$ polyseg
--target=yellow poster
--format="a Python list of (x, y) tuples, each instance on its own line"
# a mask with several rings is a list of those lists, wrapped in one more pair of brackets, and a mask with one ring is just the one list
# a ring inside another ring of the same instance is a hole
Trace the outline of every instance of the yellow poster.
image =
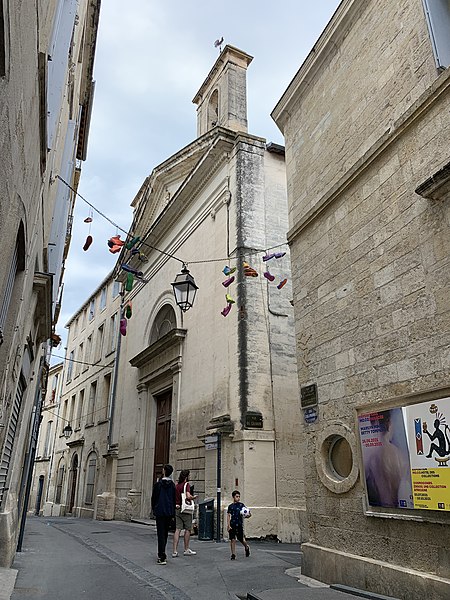
[(450, 421), (450, 397), (418, 404), (403, 408), (410, 458), (414, 508), (418, 509), (450, 511), (450, 426), (446, 423)]

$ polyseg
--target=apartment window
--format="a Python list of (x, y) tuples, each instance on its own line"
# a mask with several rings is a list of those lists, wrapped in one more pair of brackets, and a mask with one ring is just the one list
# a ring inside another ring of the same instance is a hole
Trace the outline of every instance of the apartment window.
[(120, 281), (115, 281), (113, 282), (112, 297), (115, 298), (119, 295), (121, 289), (121, 285)]
[(56, 492), (55, 497), (55, 501), (56, 505), (61, 503), (62, 490), (64, 478), (64, 470), (65, 472), (63, 460), (62, 458), (59, 463), (59, 466), (57, 471)]
[(108, 353), (116, 350), (117, 331), (118, 313), (115, 313), (115, 314), (111, 316), (110, 321), (109, 334), (108, 349)]
[(89, 402), (88, 412), (87, 419), (87, 424), (92, 425), (94, 424), (95, 408), (96, 403), (97, 387), (97, 382), (93, 382), (90, 387)]
[(96, 341), (95, 362), (101, 361), (103, 349), (104, 331), (104, 324), (103, 324), (98, 327)]
[(107, 293), (107, 288), (108, 287), (104, 286), (101, 292), (100, 301), (100, 310), (102, 310), (106, 307)]
[(76, 375), (78, 376), (80, 373), (82, 369), (83, 361), (83, 356), (84, 344), (82, 343), (80, 343), (78, 353), (78, 361), (76, 364)]
[(95, 454), (91, 453), (88, 457), (87, 468), (86, 490), (85, 497), (85, 504), (93, 504), (95, 484), (96, 468), (97, 459)]
[(424, 7), (436, 64), (439, 69), (443, 68), (447, 68), (450, 64), (450, 0), (423, 0)]
[(25, 266), (25, 236), (23, 223), (21, 221), (17, 235), (13, 254), (11, 258), (8, 275), (3, 287), (3, 298), (0, 307), (0, 345), (3, 343), (7, 327), (9, 308), (15, 305), (15, 303), (10, 301), (12, 300), (18, 273), (24, 270)]
[(45, 437), (44, 447), (43, 452), (43, 457), (49, 457), (51, 452), (50, 451), (51, 429), (52, 431), (52, 421), (48, 421), (47, 426)]
[(176, 318), (174, 310), (171, 305), (164, 305), (160, 310), (156, 316), (154, 322), (152, 326), (150, 337), (150, 344), (152, 344), (165, 335), (174, 328), (176, 328)]
[(80, 429), (83, 415), (84, 401), (84, 389), (80, 391), (79, 395), (79, 399), (78, 403), (76, 420), (75, 424), (75, 428)]
[(75, 407), (76, 397), (74, 394), (71, 399), (70, 408), (69, 414), (67, 419), (68, 421), (71, 425), (72, 427), (72, 420), (73, 422)]
[(64, 402), (63, 409), (62, 420), (61, 429), (62, 427), (62, 431), (66, 425), (67, 421), (68, 404), (68, 400), (67, 398)]
[(92, 299), (90, 303), (89, 310), (89, 322), (93, 320), (95, 315), (95, 299)]
[(84, 310), (81, 315), (80, 318), (80, 331), (81, 331), (85, 328), (86, 324), (86, 310)]
[(108, 415), (108, 410), (110, 393), (111, 389), (111, 374), (109, 373), (104, 376), (102, 389), (102, 393), (101, 406), (98, 411), (98, 420), (106, 420)]
[(92, 343), (92, 335), (89, 335), (86, 341), (85, 356), (83, 368), (83, 371), (87, 370), (90, 364), (91, 357)]
[(58, 373), (53, 376), (52, 384), (51, 395), (49, 403), (53, 403), (56, 402), (57, 398), (56, 399), (57, 390), (59, 379), (59, 373)]
[(72, 326), (73, 332), (73, 337), (75, 338), (77, 335), (79, 323), (79, 317), (77, 317), (75, 321), (74, 321)]
[(68, 363), (67, 368), (67, 377), (66, 381), (68, 382), (71, 380), (72, 376), (73, 369), (74, 351), (72, 350), (69, 355)]

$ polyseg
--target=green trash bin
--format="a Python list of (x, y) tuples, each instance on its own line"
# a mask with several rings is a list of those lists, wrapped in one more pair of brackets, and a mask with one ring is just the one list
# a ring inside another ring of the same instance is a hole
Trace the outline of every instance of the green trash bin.
[(202, 501), (198, 503), (198, 540), (214, 540), (214, 498), (206, 498)]

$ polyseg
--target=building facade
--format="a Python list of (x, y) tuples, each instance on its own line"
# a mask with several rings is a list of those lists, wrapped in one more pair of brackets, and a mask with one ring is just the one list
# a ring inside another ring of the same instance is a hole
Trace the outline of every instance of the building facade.
[[(66, 358), (62, 384), (61, 399), (56, 411), (55, 443), (52, 457), (53, 469), (47, 480), (46, 496), (42, 511), (45, 516), (63, 516), (70, 515), (87, 518), (97, 517), (96, 510), (104, 511), (106, 484), (105, 480), (106, 466), (105, 454), (110, 436), (111, 406), (114, 396), (115, 357), (118, 349), (121, 296), (119, 283), (113, 281), (109, 275), (67, 324), (68, 332)], [(35, 486), (39, 486), (40, 471), (37, 462), (35, 473)], [(41, 428), (40, 447), (45, 444), (46, 429)], [(66, 427), (70, 427), (69, 435), (63, 433)]]
[(0, 150), (2, 158), (0, 169), (0, 233), (4, 242), (0, 274), (0, 566), (10, 566), (23, 529), (39, 426), (41, 404), (45, 395), (48, 372), (48, 339), (59, 339), (55, 331), (61, 300), (63, 267), (70, 243), (74, 195), (69, 186), (76, 190), (80, 173), (80, 161), (85, 160), (93, 89), (92, 73), (100, 2), (68, 0), (28, 3), (14, 0), (0, 3)]
[[(114, 277), (122, 282), (124, 294), (120, 311), (122, 328), (120, 352), (116, 354), (117, 376), (115, 395), (110, 405), (108, 439), (92, 429), (99, 455), (99, 482), (94, 515), (100, 519), (149, 518), (151, 491), (164, 463), (171, 462), (177, 471), (188, 467), (199, 498), (216, 498), (217, 488), (221, 486), (220, 511), (231, 501), (231, 492), (238, 487), (246, 503), (254, 509), (246, 531), (249, 536), (275, 536), (286, 541), (299, 540), (305, 520), (302, 463), (298, 460), (299, 412), (291, 290), (289, 251), (286, 244), (287, 216), (284, 149), (247, 132), (246, 71), (253, 57), (229, 45), (223, 50), (194, 99), (198, 113), (198, 138), (156, 167), (144, 182), (132, 204), (135, 213), (132, 228), (118, 259)], [(176, 304), (171, 283), (187, 264), (199, 289), (193, 307), (185, 313)], [(75, 354), (78, 341), (71, 332), (74, 320), (70, 324), (68, 355)], [(62, 402), (80, 394), (65, 381)], [(84, 448), (94, 445), (84, 428)], [(82, 373), (77, 388), (88, 384)], [(66, 470), (73, 454), (65, 453)], [(53, 514), (68, 511), (62, 508), (53, 508)]]
[(448, 422), (450, 411), (449, 363), (450, 323), (450, 206), (449, 202), (450, 76), (450, 7), (448, 1), (343, 1), (272, 113), (285, 137), (289, 208), (289, 240), (292, 262), (300, 392), (316, 389), (304, 403), (316, 412), (316, 421), (302, 424), (299, 454), (304, 457), (308, 537), (303, 546), (303, 573), (326, 582), (338, 582), (409, 600), (450, 598), (450, 491), (446, 467), (450, 454)]
[(47, 392), (42, 404), (42, 409), (40, 429), (35, 459), (33, 478), (28, 505), (28, 511), (32, 512), (36, 515), (41, 515), (43, 511), (43, 506), (47, 499), (49, 488), (48, 481), (51, 480), (55, 454), (54, 451), (56, 438), (60, 432), (58, 428), (59, 410), (61, 400), (61, 396), (63, 376), (63, 362), (53, 366), (49, 369), (47, 387)]

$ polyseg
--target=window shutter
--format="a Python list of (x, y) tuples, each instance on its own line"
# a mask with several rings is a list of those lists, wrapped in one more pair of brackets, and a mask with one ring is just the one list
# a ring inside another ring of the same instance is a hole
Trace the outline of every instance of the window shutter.
[(447, 68), (450, 64), (450, 0), (423, 0), (424, 7), (434, 53), (436, 64), (438, 68)]

